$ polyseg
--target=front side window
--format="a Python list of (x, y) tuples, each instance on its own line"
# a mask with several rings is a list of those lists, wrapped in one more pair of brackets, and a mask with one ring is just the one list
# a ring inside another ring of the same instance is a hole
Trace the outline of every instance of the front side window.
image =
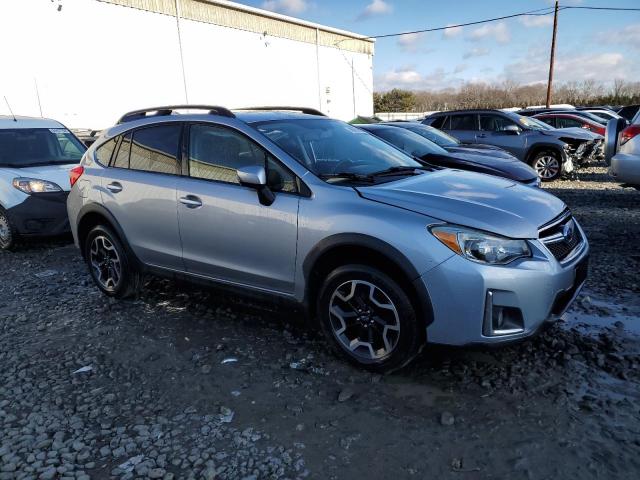
[(196, 124), (190, 127), (189, 148), (189, 173), (191, 177), (224, 182), (238, 184), (237, 169), (249, 166), (264, 166), (267, 173), (267, 183), (272, 190), (293, 193), (297, 191), (295, 176), (260, 147), (242, 134), (228, 128), (217, 126)]
[(252, 124), (260, 131), (300, 163), (320, 177), (341, 174), (369, 175), (393, 167), (413, 167), (418, 168), (422, 165), (406, 154), (382, 140), (360, 129), (343, 122), (326, 118), (320, 119), (288, 120), (269, 121)]
[[(180, 164), (178, 158), (181, 133), (182, 127), (178, 124), (172, 124), (170, 125), (160, 125), (141, 129), (134, 131), (131, 146), (129, 165), (130, 169), (157, 173), (174, 174), (180, 174)], [(123, 140), (122, 150), (125, 145)]]
[(0, 129), (0, 167), (25, 168), (35, 166), (78, 163), (86, 150), (85, 146), (70, 132), (65, 128), (21, 128), (17, 129)]
[(477, 121), (477, 116), (474, 114), (464, 114), (462, 115), (451, 115), (451, 121), (450, 130), (478, 130)]
[(515, 125), (515, 123), (508, 119), (498, 115), (480, 115), (480, 130), (485, 131), (491, 131), (496, 132), (505, 131), (506, 127)]

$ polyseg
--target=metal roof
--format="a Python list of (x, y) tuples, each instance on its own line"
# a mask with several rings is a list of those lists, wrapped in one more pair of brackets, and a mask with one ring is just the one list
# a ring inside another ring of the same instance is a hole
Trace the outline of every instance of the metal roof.
[(0, 129), (42, 128), (67, 128), (59, 122), (51, 119), (35, 117), (19, 116), (15, 116), (16, 121), (14, 121), (14, 117), (10, 115), (0, 115)]

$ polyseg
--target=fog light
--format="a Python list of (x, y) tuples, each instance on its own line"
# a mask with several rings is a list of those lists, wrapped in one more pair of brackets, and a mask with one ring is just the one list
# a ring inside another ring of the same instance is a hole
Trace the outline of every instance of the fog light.
[(524, 332), (524, 324), (522, 312), (518, 307), (495, 305), (492, 291), (488, 291), (485, 308), (485, 316), (483, 330), (483, 336), (498, 336), (515, 334)]

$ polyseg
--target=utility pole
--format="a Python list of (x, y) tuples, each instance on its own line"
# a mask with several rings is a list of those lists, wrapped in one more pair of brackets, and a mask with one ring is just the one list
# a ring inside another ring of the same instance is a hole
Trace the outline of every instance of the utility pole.
[(551, 103), (552, 90), (553, 76), (555, 56), (556, 36), (557, 31), (558, 15), (559, 2), (556, 0), (555, 3), (554, 18), (550, 58), (549, 73), (547, 90), (546, 103), (546, 107), (549, 108)]

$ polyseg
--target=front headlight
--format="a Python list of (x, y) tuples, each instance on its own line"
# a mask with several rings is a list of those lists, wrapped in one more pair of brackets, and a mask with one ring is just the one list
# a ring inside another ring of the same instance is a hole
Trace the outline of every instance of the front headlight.
[(42, 193), (59, 192), (63, 190), (55, 183), (44, 180), (23, 177), (13, 178), (12, 184), (15, 188), (27, 194)]
[(511, 239), (463, 227), (446, 225), (430, 227), (431, 233), (446, 246), (456, 253), (472, 261), (481, 263), (502, 265), (507, 264), (519, 258), (531, 257), (531, 250), (525, 240)]

